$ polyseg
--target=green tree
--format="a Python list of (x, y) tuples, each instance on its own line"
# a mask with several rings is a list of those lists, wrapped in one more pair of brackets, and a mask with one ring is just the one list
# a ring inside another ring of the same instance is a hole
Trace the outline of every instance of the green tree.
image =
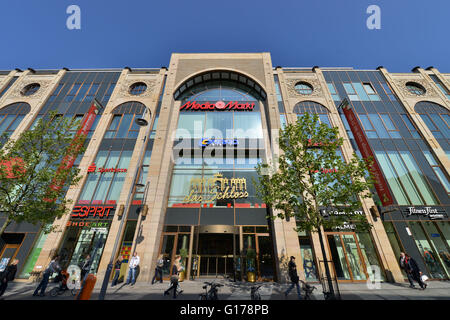
[[(368, 171), (368, 167), (365, 161), (358, 158), (355, 153), (350, 162), (346, 163), (339, 152), (344, 140), (339, 136), (337, 127), (331, 128), (325, 124), (319, 122), (318, 116), (306, 113), (298, 118), (296, 124), (288, 124), (284, 129), (280, 129), (279, 145), (282, 153), (274, 164), (260, 164), (256, 167), (259, 177), (258, 182), (254, 181), (257, 192), (261, 198), (272, 210), (272, 219), (278, 218), (287, 219), (294, 217), (297, 223), (296, 231), (318, 232), (324, 260), (326, 256), (321, 233), (321, 227), (328, 229), (338, 228), (347, 223), (355, 225), (358, 230), (368, 230), (371, 226), (364, 215), (356, 215), (350, 214), (361, 208), (360, 198), (366, 198), (371, 197), (370, 189), (373, 183)], [(338, 209), (346, 214), (334, 216), (329, 216), (325, 214)], [(331, 279), (328, 264), (325, 263), (326, 278)], [(329, 285), (332, 290), (330, 279)]]
[(67, 204), (73, 202), (65, 197), (66, 191), (71, 186), (77, 184), (80, 179), (79, 169), (69, 164), (81, 153), (85, 150), (84, 143), (86, 135), (75, 135), (80, 123), (52, 113), (44, 118), (39, 119), (32, 129), (24, 131), (16, 140), (8, 139), (8, 135), (3, 135), (0, 140), (2, 143), (0, 151), (0, 216), (4, 221), (0, 230), (0, 236), (12, 221), (17, 223), (26, 222), (41, 226), (46, 233), (52, 230), (50, 226), (56, 217), (60, 217), (67, 212)]

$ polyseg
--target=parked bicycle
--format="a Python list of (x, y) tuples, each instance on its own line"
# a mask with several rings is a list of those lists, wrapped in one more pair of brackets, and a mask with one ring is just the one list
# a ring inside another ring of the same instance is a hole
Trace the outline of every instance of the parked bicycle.
[(261, 300), (261, 296), (259, 292), (259, 290), (261, 286), (261, 285), (259, 286), (252, 286), (251, 289), (251, 300)]
[(69, 289), (67, 285), (68, 277), (69, 279), (69, 275), (68, 273), (64, 271), (60, 271), (53, 281), (58, 282), (58, 286), (51, 289), (50, 292), (50, 296), (53, 297), (58, 296), (56, 295), (61, 295), (65, 292), (69, 290), (71, 290), (70, 291), (72, 295), (76, 295), (78, 290), (74, 288), (75, 289)]
[[(199, 300), (218, 300), (218, 288), (223, 286), (224, 285), (212, 282), (204, 282), (205, 285), (201, 288), (205, 289), (205, 293), (200, 294), (199, 296)], [(208, 291), (208, 286), (210, 286), (210, 288)]]

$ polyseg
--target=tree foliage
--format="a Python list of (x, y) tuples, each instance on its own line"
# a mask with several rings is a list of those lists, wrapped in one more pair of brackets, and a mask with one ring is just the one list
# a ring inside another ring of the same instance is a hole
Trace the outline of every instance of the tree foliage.
[[(367, 162), (358, 158), (355, 153), (349, 164), (345, 162), (339, 151), (343, 143), (343, 139), (339, 136), (337, 127), (331, 128), (320, 122), (318, 116), (307, 113), (297, 119), (296, 124), (288, 124), (284, 129), (280, 129), (279, 145), (282, 153), (275, 164), (260, 164), (256, 167), (260, 181), (255, 183), (258, 195), (274, 212), (273, 218), (287, 219), (294, 216), (297, 221), (297, 231), (317, 231), (322, 226), (326, 229), (340, 228), (346, 223), (354, 224), (358, 230), (369, 229), (370, 225), (364, 215), (357, 215), (349, 214), (362, 209), (359, 197), (366, 198), (371, 197), (370, 188), (373, 184), (373, 179), (369, 176)], [(323, 209), (326, 213), (338, 210), (347, 214), (325, 216)]]
[(0, 210), (2, 217), (6, 219), (0, 231), (0, 235), (11, 222), (21, 223), (26, 222), (39, 225), (49, 230), (48, 225), (52, 223), (56, 217), (60, 217), (67, 212), (67, 204), (73, 202), (65, 197), (66, 191), (70, 186), (74, 185), (81, 179), (78, 167), (66, 165), (85, 150), (84, 143), (86, 135), (75, 136), (75, 133), (79, 126), (79, 122), (64, 118), (52, 113), (38, 120), (36, 125), (32, 129), (24, 131), (16, 140), (9, 139), (5, 134), (0, 140), (4, 143), (0, 151)]

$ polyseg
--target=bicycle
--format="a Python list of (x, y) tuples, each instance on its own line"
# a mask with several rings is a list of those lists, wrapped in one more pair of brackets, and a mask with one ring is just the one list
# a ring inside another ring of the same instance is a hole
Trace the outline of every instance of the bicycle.
[(57, 287), (52, 288), (49, 293), (51, 297), (54, 297), (58, 295), (62, 295), (66, 291), (70, 290), (71, 294), (74, 296), (76, 295), (78, 291), (76, 288), (70, 289), (68, 288), (67, 284), (68, 278), (69, 276), (67, 272), (63, 271), (62, 270), (54, 280), (59, 283)]
[[(199, 300), (218, 300), (218, 294), (217, 296), (218, 290), (217, 288), (224, 286), (222, 284), (218, 284), (213, 282), (204, 282), (205, 285), (201, 288), (205, 289), (205, 293), (203, 293), (199, 295)], [(208, 290), (208, 286), (212, 287)]]
[(305, 300), (311, 300), (311, 298), (313, 291), (317, 288), (314, 286), (312, 286), (301, 280), (300, 281), (302, 284), (302, 288), (305, 293)]
[(252, 286), (251, 289), (251, 300), (261, 300), (261, 295), (260, 297), (259, 289), (261, 286), (261, 285), (259, 286)]

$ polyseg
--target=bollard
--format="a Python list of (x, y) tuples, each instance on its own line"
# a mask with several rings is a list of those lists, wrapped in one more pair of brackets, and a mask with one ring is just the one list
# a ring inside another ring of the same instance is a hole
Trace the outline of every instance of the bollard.
[(89, 300), (90, 298), (96, 282), (96, 276), (93, 274), (88, 274), (86, 278), (85, 283), (79, 296), (78, 300)]

